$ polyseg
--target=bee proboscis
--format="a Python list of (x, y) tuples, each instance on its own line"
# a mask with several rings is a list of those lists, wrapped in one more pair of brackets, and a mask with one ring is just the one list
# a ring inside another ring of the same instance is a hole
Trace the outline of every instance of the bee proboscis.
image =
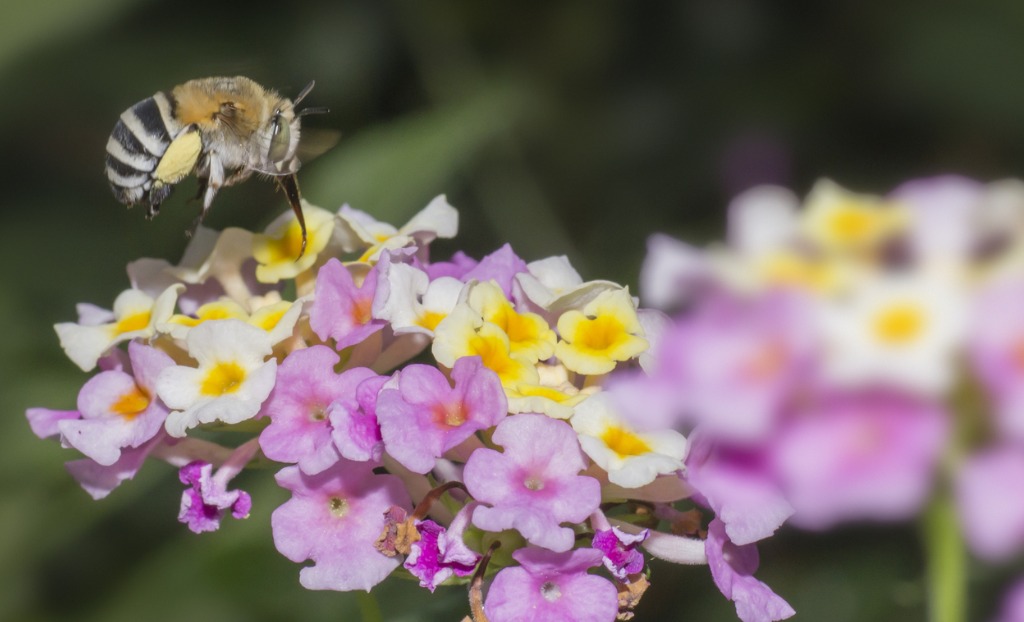
[(301, 116), (327, 112), (325, 108), (294, 109), (312, 89), (315, 83), (311, 81), (292, 101), (246, 77), (205, 77), (192, 80), (138, 102), (122, 113), (106, 144), (106, 174), (116, 199), (130, 207), (137, 204), (147, 207), (147, 219), (155, 217), (174, 186), (194, 172), (199, 180), (198, 199), (202, 201), (202, 209), (189, 232), (190, 236), (202, 221), (219, 189), (241, 182), (255, 173), (272, 177), (284, 193), (299, 222), (302, 234), (301, 257), (306, 247), (306, 233), (296, 173), (300, 165), (296, 152), (299, 143)]

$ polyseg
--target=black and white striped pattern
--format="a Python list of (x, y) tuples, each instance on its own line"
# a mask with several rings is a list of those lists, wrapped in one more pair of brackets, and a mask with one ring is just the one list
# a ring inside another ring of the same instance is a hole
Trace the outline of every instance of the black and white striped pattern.
[(116, 124), (106, 145), (106, 174), (115, 197), (121, 202), (130, 206), (141, 203), (149, 209), (148, 217), (154, 216), (159, 210), (160, 203), (170, 194), (171, 185), (154, 184), (153, 173), (172, 139), (180, 129), (180, 124), (173, 118), (174, 101), (167, 93), (159, 92), (153, 96), (137, 103), (124, 112)]

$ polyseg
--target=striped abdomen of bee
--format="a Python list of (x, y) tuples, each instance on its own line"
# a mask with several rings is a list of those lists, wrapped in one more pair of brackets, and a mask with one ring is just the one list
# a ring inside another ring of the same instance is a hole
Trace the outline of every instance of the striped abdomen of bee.
[[(160, 205), (171, 192), (173, 185), (190, 173), (196, 162), (192, 161), (187, 172), (173, 171), (169, 160), (164, 164), (169, 149), (173, 139), (182, 132), (182, 126), (173, 116), (174, 105), (170, 96), (162, 91), (153, 96), (138, 102), (123, 113), (115, 125), (106, 145), (106, 174), (115, 197), (121, 202), (130, 206), (140, 204), (148, 208), (147, 217), (151, 218), (158, 213)], [(198, 133), (193, 144), (196, 160), (202, 148)], [(187, 163), (189, 153), (182, 153), (185, 158)]]

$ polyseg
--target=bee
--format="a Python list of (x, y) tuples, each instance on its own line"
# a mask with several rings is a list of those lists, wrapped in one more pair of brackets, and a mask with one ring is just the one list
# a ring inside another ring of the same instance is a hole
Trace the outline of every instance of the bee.
[(328, 112), (326, 108), (294, 109), (313, 89), (315, 82), (311, 82), (291, 101), (245, 76), (204, 78), (192, 80), (138, 102), (123, 112), (115, 125), (106, 145), (106, 175), (116, 200), (131, 207), (137, 204), (147, 207), (147, 219), (154, 218), (176, 184), (195, 172), (199, 182), (198, 200), (202, 200), (202, 210), (187, 234), (191, 236), (206, 215), (219, 189), (244, 181), (254, 173), (271, 177), (283, 191), (299, 222), (302, 233), (301, 258), (306, 246), (306, 233), (296, 173), (300, 166), (296, 153), (299, 141), (301, 116)]

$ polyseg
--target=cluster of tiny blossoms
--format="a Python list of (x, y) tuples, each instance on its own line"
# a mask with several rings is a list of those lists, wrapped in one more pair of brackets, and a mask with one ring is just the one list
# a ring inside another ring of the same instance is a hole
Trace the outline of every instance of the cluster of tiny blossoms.
[[(712, 542), (723, 536), (741, 550), (772, 533), (784, 522), (816, 531), (853, 521), (901, 521), (924, 515), (945, 498), (956, 513), (960, 538), (979, 562), (1004, 565), (1024, 554), (1024, 315), (1024, 184), (1014, 181), (982, 184), (956, 176), (909, 181), (884, 197), (854, 194), (827, 180), (817, 183), (803, 202), (786, 189), (764, 186), (741, 195), (729, 207), (727, 244), (700, 249), (660, 234), (651, 238), (641, 281), (644, 304), (670, 311), (672, 318), (657, 332), (644, 373), (628, 372), (607, 382), (605, 393), (632, 417), (689, 431), (685, 478), (715, 515), (708, 529), (707, 555), (716, 583), (735, 602), (742, 620), (767, 620), (760, 599), (739, 593), (729, 561)], [(1024, 620), (1024, 578), (1007, 598), (1000, 622)]]
[(246, 466), (277, 464), (276, 482), (292, 496), (271, 514), (271, 532), (279, 553), (300, 564), (299, 582), (308, 589), (369, 590), (393, 574), (410, 575), (431, 592), (444, 582), (468, 585), (474, 620), (630, 620), (650, 577), (643, 551), (679, 563), (708, 564), (738, 603), (754, 593), (761, 620), (788, 616), (788, 606), (750, 576), (757, 561), (722, 554), (730, 537), (675, 506), (696, 492), (682, 477), (689, 444), (670, 422), (633, 417), (605, 393), (612, 370), (643, 370), (665, 315), (641, 310), (627, 288), (609, 281), (583, 281), (564, 256), (525, 263), (508, 245), (477, 261), (459, 252), (446, 261), (431, 261), (429, 243), (456, 234), (458, 215), (442, 195), (398, 229), (345, 205), (335, 213), (305, 204), (308, 244), (302, 258), (299, 222), (288, 212), (259, 234), (231, 227), (219, 233), (200, 228), (178, 265), (146, 257), (128, 265), (130, 287), (115, 298), (111, 310), (81, 303), (78, 321), (54, 327), (69, 358), (92, 377), (80, 388), (76, 410), (30, 409), (27, 414), (33, 432), (83, 454), (66, 466), (91, 497), (103, 498), (153, 460), (172, 464), (184, 486), (178, 519), (196, 533), (217, 530), (225, 517), (246, 518), (255, 500), (231, 483)]

